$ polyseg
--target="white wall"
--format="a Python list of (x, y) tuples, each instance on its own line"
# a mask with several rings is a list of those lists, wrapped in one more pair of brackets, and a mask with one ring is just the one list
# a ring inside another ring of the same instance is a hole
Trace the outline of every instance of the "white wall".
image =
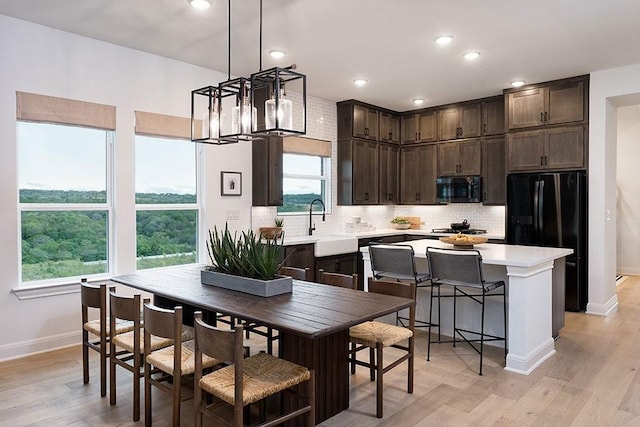
[[(190, 90), (227, 79), (225, 74), (161, 57), (70, 34), (0, 15), (0, 183), (0, 322), (0, 360), (68, 344), (80, 342), (80, 303), (78, 293), (25, 300), (18, 300), (11, 290), (18, 285), (19, 220), (17, 202), (16, 90), (112, 105), (116, 106), (115, 176), (120, 182), (114, 201), (117, 232), (116, 253), (117, 274), (131, 273), (135, 267), (134, 156), (133, 138), (134, 110), (154, 112), (188, 117), (190, 113)], [(206, 146), (202, 148), (205, 177), (203, 181), (204, 197), (205, 229), (224, 224), (226, 210), (239, 212), (239, 219), (229, 224), (234, 228), (245, 229), (251, 226), (251, 152), (249, 144), (237, 144), (223, 147)], [(219, 170), (239, 171), (243, 173), (243, 197), (220, 197)]]
[(639, 161), (640, 157), (640, 104), (618, 108), (617, 113), (618, 118), (617, 127), (617, 270), (618, 274), (640, 274), (640, 228), (638, 224), (640, 217), (640, 187), (638, 183), (640, 179)]
[(587, 312), (595, 314), (606, 315), (617, 308), (617, 298), (615, 293), (617, 212), (616, 203), (616, 175), (617, 107), (640, 104), (640, 64), (613, 69), (600, 71), (591, 73), (590, 85), (589, 173), (589, 292)]

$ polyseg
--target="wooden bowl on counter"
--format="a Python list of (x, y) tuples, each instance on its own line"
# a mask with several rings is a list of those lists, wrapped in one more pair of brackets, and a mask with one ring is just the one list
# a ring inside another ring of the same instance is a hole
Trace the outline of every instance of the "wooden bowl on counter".
[(473, 236), (461, 234), (453, 236), (440, 237), (439, 240), (445, 243), (452, 244), (454, 248), (467, 249), (471, 249), (475, 245), (485, 243), (489, 240), (485, 237), (479, 236)]

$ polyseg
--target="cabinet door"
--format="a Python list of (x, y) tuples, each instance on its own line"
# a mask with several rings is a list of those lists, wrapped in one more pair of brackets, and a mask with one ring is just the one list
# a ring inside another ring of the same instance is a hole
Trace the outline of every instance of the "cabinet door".
[(419, 185), (419, 178), (421, 169), (420, 164), (420, 160), (418, 154), (422, 147), (418, 146), (412, 147), (404, 147), (401, 151), (401, 191), (401, 204), (419, 204), (419, 194), (420, 190)]
[(418, 142), (432, 142), (437, 141), (437, 115), (435, 110), (424, 112), (419, 114), (417, 118), (418, 124)]
[(474, 140), (472, 141), (468, 141), (456, 143), (459, 147), (458, 175), (481, 175), (481, 144), (479, 140)]
[(468, 105), (464, 105), (460, 107), (460, 130), (459, 137), (466, 138), (470, 138), (479, 137), (481, 134), (481, 104), (472, 104)]
[(439, 131), (438, 135), (440, 141), (456, 139), (460, 137), (460, 124), (461, 120), (460, 113), (461, 110), (457, 107), (453, 107), (438, 111), (438, 127)]
[(253, 188), (252, 195), (252, 206), (281, 206), (283, 203), (283, 191), (282, 187), (283, 181), (283, 139), (280, 137), (269, 137), (269, 138), (252, 141), (252, 184)]
[(303, 244), (301, 245), (292, 245), (284, 247), (284, 253), (286, 257), (285, 266), (300, 268), (310, 268), (313, 273), (314, 269), (315, 260), (314, 249), (314, 244)]
[(353, 137), (376, 140), (377, 139), (378, 125), (377, 111), (360, 105), (353, 105)]
[(505, 144), (504, 137), (496, 137), (483, 140), (483, 152), (482, 159), (483, 163), (482, 172), (483, 180), (482, 184), (483, 188), (483, 204), (488, 205), (504, 205), (506, 202)]
[(579, 122), (584, 120), (584, 82), (580, 81), (550, 86), (548, 92), (548, 106), (546, 120), (547, 124), (556, 124), (574, 122)]
[(409, 144), (416, 143), (418, 139), (418, 119), (417, 115), (412, 115), (408, 116), (403, 116), (401, 119), (401, 144)]
[(379, 144), (379, 195), (378, 199), (380, 204), (397, 204), (399, 199), (398, 188), (399, 190), (399, 147), (394, 145)]
[(390, 113), (380, 112), (379, 115), (379, 131), (378, 135), (381, 142), (398, 143), (400, 139), (399, 132), (399, 121), (398, 117)]
[(438, 144), (438, 176), (444, 177), (457, 175), (459, 168), (459, 148), (458, 143), (448, 143)]
[(504, 124), (504, 97), (499, 97), (494, 100), (483, 102), (482, 107), (482, 115), (483, 119), (482, 128), (482, 134), (485, 136), (501, 134), (505, 133)]
[(539, 126), (544, 125), (544, 115), (546, 103), (546, 88), (534, 88), (520, 91), (512, 92), (508, 94), (508, 125), (509, 129), (514, 129)]
[(378, 170), (379, 166), (378, 155), (378, 143), (359, 140), (353, 140), (353, 203), (362, 205), (378, 203)]
[(436, 204), (436, 194), (437, 164), (437, 145), (427, 145), (419, 147), (418, 156), (419, 167), (418, 174), (416, 178), (419, 183), (419, 198), (418, 202), (421, 204)]
[(571, 168), (584, 168), (584, 128), (581, 126), (572, 127), (552, 129), (547, 130), (546, 142), (547, 142), (546, 148), (545, 167), (550, 169)]
[(530, 131), (509, 134), (507, 138), (508, 150), (508, 171), (530, 171), (540, 170), (544, 168), (545, 131)]

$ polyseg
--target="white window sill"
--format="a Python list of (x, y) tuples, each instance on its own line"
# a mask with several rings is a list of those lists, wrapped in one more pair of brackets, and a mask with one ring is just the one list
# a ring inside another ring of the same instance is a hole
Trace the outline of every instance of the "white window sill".
[(79, 283), (64, 283), (62, 284), (54, 284), (30, 286), (24, 286), (17, 288), (13, 288), (12, 291), (19, 300), (25, 300), (46, 297), (69, 294), (81, 292)]

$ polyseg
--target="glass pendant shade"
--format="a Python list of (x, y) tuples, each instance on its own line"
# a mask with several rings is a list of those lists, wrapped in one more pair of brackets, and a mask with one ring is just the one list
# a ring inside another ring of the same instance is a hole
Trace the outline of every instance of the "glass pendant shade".
[(220, 138), (228, 139), (230, 138), (237, 141), (244, 140), (252, 140), (251, 131), (257, 128), (257, 109), (252, 105), (250, 95), (250, 80), (242, 77), (220, 83), (218, 87), (220, 95), (221, 107), (221, 111), (231, 111), (220, 122)]
[(254, 107), (258, 107), (257, 129), (253, 131), (253, 135), (267, 136), (272, 135), (284, 136), (289, 135), (301, 135), (306, 133), (306, 76), (295, 71), (293, 66), (288, 68), (282, 68), (278, 67), (252, 74), (251, 79), (251, 97)]
[(211, 85), (191, 91), (191, 141), (214, 144), (226, 144), (235, 141), (221, 139), (220, 128), (225, 116), (220, 109), (219, 88)]

